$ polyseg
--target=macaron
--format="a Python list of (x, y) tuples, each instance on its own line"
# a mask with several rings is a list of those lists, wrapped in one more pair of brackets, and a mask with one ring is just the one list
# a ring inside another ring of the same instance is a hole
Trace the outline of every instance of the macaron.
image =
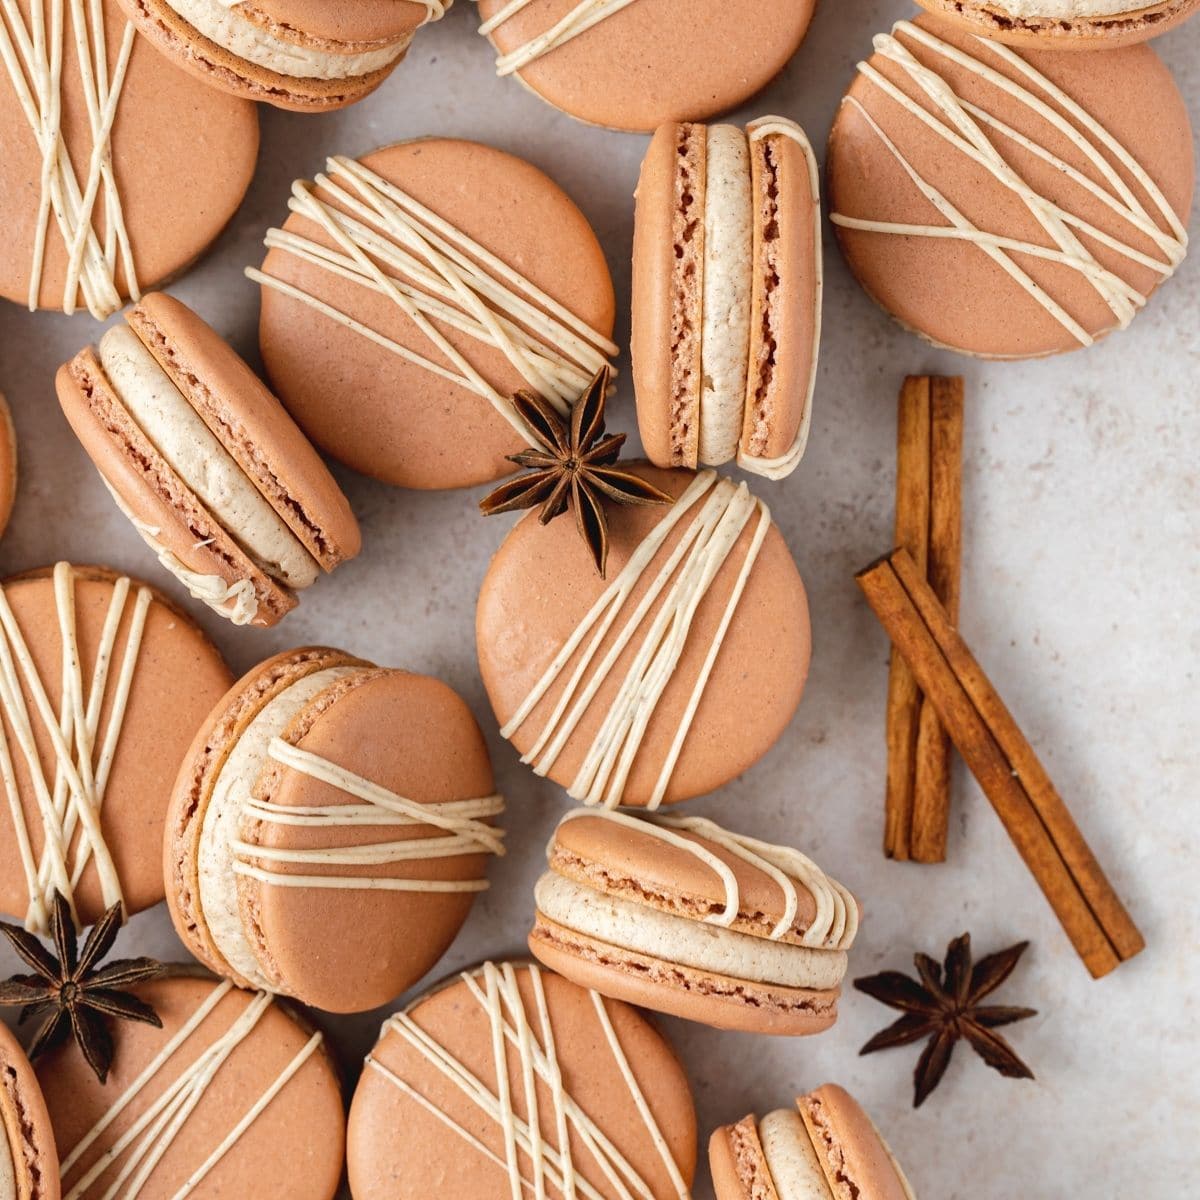
[(99, 1200), (103, 1197), (286, 1197), (290, 1200), (333, 1200), (338, 1188), (344, 1156), (344, 1114), (341, 1087), (329, 1044), (299, 1013), (265, 994), (237, 990), (231, 983), (180, 974), (136, 986), (135, 995), (156, 1011), (163, 1028), (127, 1021), (113, 1022), (114, 1056), (107, 1083), (101, 1085), (71, 1041), (39, 1060), (38, 1071), (61, 1157), (63, 1192), (80, 1200)]
[[(44, 0), (12, 0), (0, 25), (0, 127), (5, 130), (4, 154), (0, 156), (0, 296), (36, 308), (72, 311), (81, 306), (99, 320), (119, 310), (125, 300), (182, 272), (207, 249), (237, 210), (252, 177), (258, 148), (258, 121), (254, 105), (210, 89), (172, 64), (136, 33), (116, 0), (96, 0), (87, 6)], [(57, 65), (55, 46), (61, 47), (61, 65)]]
[(675, 499), (669, 507), (609, 507), (607, 580), (599, 577), (586, 544), (565, 519), (544, 526), (530, 513), (512, 528), (488, 566), (477, 603), (476, 636), (481, 675), (502, 731), (539, 775), (548, 776), (584, 804), (657, 808), (716, 790), (762, 758), (786, 728), (801, 698), (810, 659), (811, 637), (806, 593), (794, 561), (768, 510), (747, 488), (708, 470), (698, 474), (634, 464), (630, 469)]
[(547, 850), (549, 869), (535, 885), (536, 916), (528, 947), (542, 963), (577, 983), (642, 1007), (718, 1027), (754, 1033), (799, 1036), (821, 1032), (835, 1023), (840, 987), (860, 921), (856, 898), (797, 850), (734, 834), (705, 818), (664, 815), (647, 816), (612, 810), (576, 809), (562, 819)]
[(419, 26), (441, 18), (454, 0), (230, 0), (120, 0), (143, 35), (174, 62), (215, 87), (241, 97), (300, 112), (327, 111), (349, 105), (371, 93), (403, 59)]
[(489, 963), (442, 983), (388, 1019), (366, 1062), (351, 1107), (347, 1137), (347, 1171), (354, 1200), (428, 1200), (452, 1181), (454, 1200), (494, 1200), (501, 1196), (639, 1197), (643, 1200), (686, 1200), (695, 1173), (696, 1119), (686, 1074), (665, 1039), (633, 1008), (593, 993), (531, 963)]
[(774, 0), (768, 5), (736, 0), (478, 0), (481, 28), (497, 51), (497, 71), (501, 76), (514, 75), (530, 90), (560, 110), (591, 124), (635, 132), (650, 132), (664, 122), (701, 120), (739, 106), (771, 82), (792, 58), (806, 34), (816, 0)]
[(777, 1110), (760, 1119), (752, 1114), (735, 1124), (716, 1129), (709, 1142), (709, 1160), (717, 1200), (758, 1200), (761, 1196), (781, 1200), (915, 1200), (914, 1193), (897, 1161), (866, 1113), (846, 1091), (837, 1085), (828, 1084), (797, 1098), (795, 1108)]
[(262, 286), (261, 351), (273, 387), (315, 444), (348, 466), (386, 482), (413, 488), (456, 488), (492, 481), (515, 470), (506, 458), (534, 441), (510, 402), (514, 392), (529, 388), (565, 412), (617, 348), (611, 341), (615, 310), (612, 280), (597, 238), (582, 213), (557, 185), (533, 165), (497, 149), (459, 139), (433, 138), (391, 145), (359, 159), (330, 158), (327, 173), (294, 184), (286, 223), (267, 234), (263, 269), (246, 272)]
[(181, 759), (204, 718), (232, 679), (216, 648), (182, 611), (150, 586), (107, 569), (59, 564), (6, 579), (0, 586), (0, 757), (8, 794), (0, 812), (0, 910), (40, 933), (48, 931), (50, 902), (56, 889), (66, 895), (81, 926), (93, 923), (112, 905), (121, 903), (127, 916), (151, 907), (163, 898), (161, 847), (168, 796)]
[(18, 463), (16, 434), (10, 409), (3, 393), (0, 393), (0, 536), (6, 530), (16, 498)]
[(61, 1195), (58, 1159), (51, 1122), (36, 1076), (19, 1044), (6, 1025), (0, 1024), (0, 1197), (10, 1200), (59, 1200)]
[(742, 130), (731, 125), (667, 124), (656, 130), (640, 171), (634, 232), (631, 346), (639, 425), (648, 458), (665, 467), (718, 466), (734, 460), (746, 470), (772, 479), (784, 478), (799, 465), (808, 437), (821, 331), (822, 259), (818, 165), (807, 137), (795, 121), (765, 116)]
[(357, 1013), (388, 1002), (418, 979), (445, 953), (486, 883), (488, 857), (502, 853), (502, 832), (493, 827), (504, 806), (495, 789), (486, 745), (468, 707), (450, 687), (430, 677), (373, 666), (336, 650), (308, 648), (277, 655), (252, 670), (212, 709), (183, 760), (171, 801), (164, 849), (169, 908), (177, 931), (189, 950), (206, 965), (242, 985), (282, 993), (328, 1011)]
[(236, 624), (273, 625), (297, 604), (296, 593), (360, 551), (360, 532), (348, 502), (317, 453), (278, 401), (237, 354), (215, 331), (180, 301), (157, 292), (124, 313), (124, 322), (107, 330), (96, 347), (87, 347), (59, 370), (55, 383), (63, 411), (117, 503), (162, 564), (190, 593)]
[(1160, 0), (1154, 4), (1143, 0), (917, 0), (926, 10), (962, 25), (971, 32), (1015, 47), (1093, 50), (1143, 42), (1181, 24), (1200, 7), (1198, 0)]
[(959, 26), (923, 16), (874, 38), (874, 55), (862, 64), (841, 106), (830, 137), (828, 160), (831, 217), (848, 264), (868, 294), (903, 325), (938, 346), (985, 358), (1025, 360), (1088, 346), (1129, 323), (1184, 259), (1195, 177), (1191, 127), (1182, 97), (1165, 65), (1148, 46), (1133, 46), (1081, 55), (1052, 50), (1017, 50), (976, 37)]

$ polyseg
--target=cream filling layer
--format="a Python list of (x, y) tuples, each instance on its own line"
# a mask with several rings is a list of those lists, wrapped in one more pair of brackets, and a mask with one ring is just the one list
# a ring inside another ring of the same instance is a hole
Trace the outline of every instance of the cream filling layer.
[(759, 1139), (772, 1181), (779, 1200), (834, 1200), (807, 1128), (795, 1109), (775, 1110), (763, 1118), (758, 1125)]
[(411, 35), (381, 48), (350, 54), (339, 54), (286, 41), (243, 15), (236, 0), (166, 0), (173, 10), (206, 38), (244, 61), (285, 76), (326, 80), (352, 79), (370, 74), (396, 61), (409, 46)]
[(263, 571), (290, 587), (301, 590), (313, 584), (319, 573), (319, 566), (188, 402), (142, 342), (127, 326), (114, 326), (100, 340), (99, 354), (106, 376), (134, 422), (223, 527)]
[(1146, 0), (979, 0), (975, 7), (1019, 19), (1080, 20), (1130, 13), (1155, 6)]
[(639, 903), (612, 896), (548, 872), (536, 884), (535, 901), (538, 911), (550, 920), (573, 931), (626, 950), (654, 957), (677, 965), (758, 983), (804, 989), (827, 990), (839, 986), (848, 965), (845, 952), (821, 950), (773, 941), (659, 911)]
[(292, 684), (265, 705), (238, 738), (216, 778), (202, 824), (198, 852), (199, 897), (203, 916), (217, 949), (234, 970), (256, 987), (270, 991), (242, 922), (238, 900), (235, 845), (240, 839), (240, 817), (267, 759), (271, 739), (281, 735), (290, 723), (320, 691), (342, 678), (361, 669), (352, 665), (317, 671)]
[(2, 1120), (0, 1120), (0, 1200), (17, 1200), (18, 1193), (16, 1187), (14, 1156), (8, 1140), (8, 1136)]

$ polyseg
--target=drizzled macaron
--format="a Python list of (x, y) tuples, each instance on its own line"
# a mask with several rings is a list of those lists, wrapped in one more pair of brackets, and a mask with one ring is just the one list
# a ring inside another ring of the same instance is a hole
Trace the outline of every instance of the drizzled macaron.
[(855, 898), (798, 851), (734, 834), (705, 818), (668, 815), (648, 817), (617, 811), (578, 809), (563, 818), (548, 849), (549, 869), (535, 886), (536, 916), (528, 946), (544, 964), (585, 986), (644, 1007), (715, 1026), (767, 1034), (802, 1035), (820, 1032), (835, 1023), (840, 986), (860, 914)]
[(58, 1159), (52, 1126), (37, 1078), (20, 1045), (7, 1026), (0, 1024), (0, 1196), (6, 1200), (58, 1200), (61, 1194)]
[(811, 146), (798, 124), (780, 117), (763, 117), (742, 130), (731, 125), (667, 124), (657, 129), (642, 166), (638, 187), (634, 237), (631, 347), (639, 426), (648, 457), (657, 465), (667, 467), (717, 466), (734, 460), (744, 469), (776, 480), (796, 468), (807, 444), (820, 336), (822, 277), (819, 177)]

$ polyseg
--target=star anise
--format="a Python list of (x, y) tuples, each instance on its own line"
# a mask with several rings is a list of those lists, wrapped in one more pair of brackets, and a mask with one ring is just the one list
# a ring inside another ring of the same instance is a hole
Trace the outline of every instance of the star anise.
[(499, 486), (479, 503), (485, 516), (540, 506), (539, 521), (544, 525), (571, 507), (574, 511), (577, 529), (589, 547), (601, 577), (605, 577), (608, 551), (608, 535), (604, 504), (606, 500), (624, 504), (646, 505), (671, 503), (671, 497), (638, 476), (615, 466), (626, 437), (625, 433), (605, 436), (604, 411), (611, 373), (606, 365), (595, 375), (571, 411), (568, 423), (545, 398), (525, 390), (514, 395), (512, 403), (541, 448), (532, 448), (507, 458), (529, 472)]
[(121, 905), (114, 905), (96, 922), (79, 952), (70, 904), (56, 891), (52, 909), (51, 930), (57, 953), (56, 959), (35, 936), (13, 925), (0, 922), (0, 931), (35, 975), (19, 975), (0, 983), (0, 1006), (23, 1005), (19, 1023), (37, 1017), (41, 1019), (28, 1051), (31, 1060), (63, 1042), (70, 1032), (100, 1083), (105, 1083), (113, 1055), (113, 1042), (105, 1018), (136, 1020), (161, 1028), (161, 1020), (150, 1006), (124, 989), (161, 975), (165, 968), (151, 958), (117, 959), (100, 968), (99, 964), (112, 947), (122, 922)]
[(908, 1044), (929, 1037), (914, 1072), (914, 1107), (919, 1107), (939, 1083), (949, 1063), (956, 1040), (965, 1039), (987, 1065), (1008, 1077), (1033, 1079), (1033, 1073), (995, 1029), (1036, 1015), (1036, 1009), (979, 1003), (1008, 978), (1029, 943), (1024, 941), (972, 964), (969, 933), (949, 942), (943, 966), (922, 952), (913, 956), (920, 982), (893, 970), (853, 981), (856, 988), (905, 1015), (870, 1039), (861, 1049), (861, 1054)]

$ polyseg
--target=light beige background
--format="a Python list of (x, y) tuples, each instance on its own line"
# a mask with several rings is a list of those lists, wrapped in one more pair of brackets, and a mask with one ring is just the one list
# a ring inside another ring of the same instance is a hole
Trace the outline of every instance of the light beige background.
[[(856, 1050), (891, 1014), (853, 991), (834, 1030), (818, 1039), (779, 1043), (666, 1022), (693, 1078), (703, 1131), (831, 1079), (849, 1086), (876, 1116), (925, 1200), (1037, 1200), (1070, 1196), (1151, 1200), (1200, 1195), (1197, 847), (1200, 546), (1200, 261), (1188, 261), (1129, 331), (1096, 348), (1044, 363), (983, 365), (929, 350), (871, 307), (829, 243), (826, 329), (811, 446), (799, 472), (781, 485), (760, 485), (793, 548), (811, 593), (816, 657), (802, 711), (772, 755), (730, 788), (693, 806), (748, 832), (796, 843), (857, 891), (867, 914), (850, 973), (907, 967), (914, 948), (940, 954), (947, 939), (969, 928), (981, 953), (1029, 937), (1034, 945), (999, 1001), (1034, 1005), (1042, 1015), (1013, 1029), (1011, 1038), (1038, 1075), (1036, 1083), (1005, 1082), (961, 1047), (942, 1086), (919, 1113), (909, 1107), (915, 1047), (860, 1060)], [(964, 372), (968, 379), (963, 630), (1025, 728), (1148, 937), (1148, 952), (1101, 983), (1090, 981), (974, 783), (959, 769), (949, 865), (923, 868), (886, 863), (880, 849), (886, 643), (851, 581), (854, 571), (890, 546), (895, 393), (905, 372)], [(274, 651), (303, 642), (329, 642), (381, 662), (441, 675), (468, 697), (488, 735), (510, 812), (511, 850), (442, 969), (522, 950), (542, 848), (566, 797), (528, 772), (498, 735), (475, 670), (472, 615), (478, 582), (507, 524), (476, 515), (477, 493), (409, 494), (339, 472), (364, 528), (365, 554), (313, 589), (275, 631), (237, 630), (202, 611), (198, 614), (239, 672)], [(476, 36), (474, 7), (462, 0), (442, 25), (423, 31), (408, 61), (371, 100), (344, 112), (309, 118), (263, 109), (263, 159), (247, 202), (212, 254), (174, 288), (253, 360), (258, 295), (240, 271), (260, 259), (261, 234), (281, 218), (292, 177), (312, 175), (327, 153), (359, 154), (392, 140), (437, 133), (479, 138), (531, 159), (561, 182), (591, 218), (605, 243), (624, 313), (627, 307), (633, 188), (646, 139), (584, 128), (493, 74), (490, 48)], [(3, 574), (64, 558), (107, 563), (164, 582), (151, 556), (113, 507), (61, 417), (51, 388), (55, 367), (99, 331), (86, 317), (34, 316), (5, 304), (0, 307), (0, 388), (9, 394), (20, 439), (22, 474), (15, 520), (0, 547)], [(736, 119), (773, 111), (800, 119), (820, 148), (856, 60), (907, 5), (887, 0), (824, 0), (809, 37), (785, 75)], [(1200, 113), (1200, 19), (1158, 41), (1196, 113)], [(181, 953), (163, 909), (136, 918), (122, 946), (174, 958)], [(328, 1022), (352, 1074), (385, 1014)], [(626, 370), (609, 427), (635, 428)], [(0, 978), (16, 969), (15, 958), (0, 951)], [(711, 1195), (703, 1167), (697, 1196)]]

